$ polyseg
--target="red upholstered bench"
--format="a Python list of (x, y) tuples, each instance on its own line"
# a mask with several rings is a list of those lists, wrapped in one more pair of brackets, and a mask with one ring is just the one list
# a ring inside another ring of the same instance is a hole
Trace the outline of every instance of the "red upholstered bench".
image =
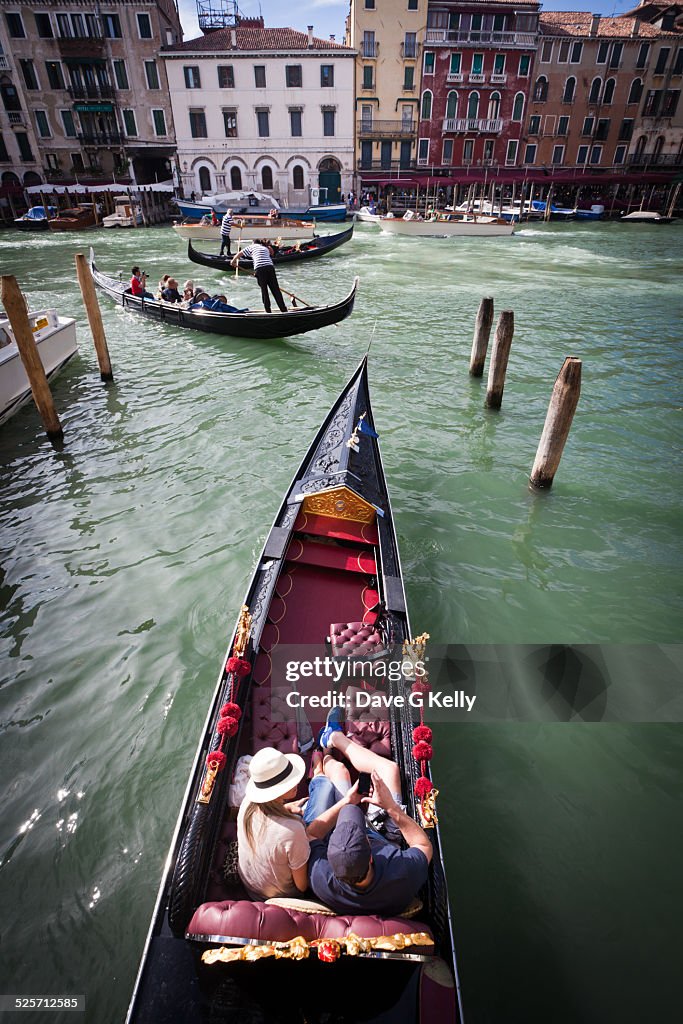
[[(254, 942), (286, 942), (300, 935), (308, 942), (321, 938), (336, 939), (352, 934), (367, 938), (403, 933), (408, 934), (422, 932), (432, 935), (428, 926), (418, 920), (399, 917), (383, 918), (376, 915), (334, 915), (303, 912), (268, 903), (227, 900), (202, 904), (194, 913), (187, 930), (186, 938), (200, 942), (218, 942), (228, 945), (242, 945)], [(428, 955), (433, 954), (433, 946), (421, 946), (417, 952)], [(406, 950), (414, 955), (416, 949)]]
[(331, 623), (328, 640), (330, 645), (332, 657), (341, 658), (350, 658), (377, 657), (387, 653), (387, 648), (385, 640), (375, 623), (358, 621), (347, 623)]

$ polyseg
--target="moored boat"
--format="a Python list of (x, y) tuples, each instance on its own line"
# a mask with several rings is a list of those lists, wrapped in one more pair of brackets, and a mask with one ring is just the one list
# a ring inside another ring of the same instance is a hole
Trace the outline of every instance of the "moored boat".
[[(269, 217), (257, 218), (253, 217), (243, 218), (235, 217), (231, 237), (236, 241), (240, 239), (245, 242), (258, 238), (272, 240), (281, 239), (311, 239), (315, 233), (315, 227), (313, 223), (275, 219)], [(216, 225), (209, 223), (190, 222), (186, 223), (173, 223), (173, 229), (182, 239), (203, 240), (208, 241), (220, 239), (220, 221)]]
[(14, 227), (19, 230), (24, 231), (44, 231), (48, 230), (48, 220), (57, 216), (58, 210), (52, 206), (45, 207), (41, 205), (31, 207), (23, 216), (14, 219)]
[(372, 208), (368, 206), (361, 206), (360, 209), (353, 214), (354, 219), (364, 223), (372, 223), (377, 224), (380, 220), (380, 214), (376, 212), (372, 212), (372, 210), (377, 208)]
[(508, 236), (514, 233), (514, 224), (495, 217), (471, 215), (462, 216), (439, 213), (429, 218), (419, 219), (413, 215), (400, 218), (382, 217), (379, 222), (381, 230), (386, 233), (414, 237), (449, 237), (456, 236), (487, 237)]
[[(218, 1020), (362, 1021), (392, 1024), (462, 1020), (453, 941), (433, 791), (425, 761), (419, 767), (412, 754), (415, 720), (404, 695), (414, 692), (411, 681), (387, 679), (382, 693), (395, 699), (388, 713), (369, 722), (347, 716), (346, 731), (352, 740), (394, 757), (398, 764), (407, 812), (422, 821), (434, 849), (429, 878), (411, 917), (371, 913), (340, 916), (307, 899), (251, 900), (227, 862), (236, 833), (235, 816), (240, 800), (236, 785), (244, 759), (265, 745), (292, 754), (306, 747), (305, 737), (321, 725), (325, 711), (310, 712), (312, 720), (304, 722), (287, 709), (287, 694), (298, 692), (276, 668), (296, 644), (305, 645), (306, 655), (325, 651), (326, 635), (340, 636), (337, 627), (345, 623), (366, 637), (359, 656), (379, 659), (401, 649), (411, 636), (396, 533), (370, 402), (366, 363), (364, 359), (325, 419), (285, 495), (256, 566), (214, 690), (169, 851), (127, 1017), (127, 1024), (169, 1024)], [(352, 673), (353, 660), (332, 645), (332, 654)]]
[[(296, 262), (320, 257), (332, 251), (349, 241), (353, 234), (353, 224), (347, 231), (334, 235), (316, 236), (309, 241), (297, 242), (291, 245), (283, 244), (273, 245), (273, 260), (276, 264)], [(231, 270), (231, 264), (232, 256), (223, 256), (202, 252), (193, 248), (192, 240), (188, 240), (188, 257), (192, 262), (218, 270), (227, 271)], [(240, 258), (239, 266), (243, 271), (252, 269), (252, 260), (248, 258)]]
[(106, 294), (124, 308), (153, 320), (172, 326), (187, 328), (203, 332), (252, 339), (277, 339), (305, 333), (338, 323), (350, 315), (353, 309), (359, 278), (355, 278), (350, 292), (341, 301), (323, 306), (298, 306), (283, 312), (279, 311), (268, 313), (262, 310), (249, 310), (231, 313), (198, 308), (190, 309), (181, 304), (143, 298), (132, 295), (126, 282), (103, 273), (96, 267), (94, 251), (90, 248), (89, 264), (95, 284)]
[[(54, 308), (29, 313), (29, 320), (42, 364), (48, 379), (57, 374), (62, 368), (77, 352), (77, 344), (75, 322), (73, 318), (59, 316)], [(31, 389), (10, 323), (1, 313), (0, 318), (0, 423), (4, 423), (31, 399)]]
[(620, 222), (635, 223), (660, 224), (667, 224), (672, 222), (673, 217), (662, 214), (656, 211), (637, 210), (624, 215), (620, 218)]
[(102, 226), (106, 228), (133, 228), (143, 223), (142, 213), (138, 204), (131, 200), (128, 196), (116, 198), (114, 212), (104, 217), (102, 221)]
[(49, 219), (48, 224), (49, 229), (53, 231), (76, 231), (90, 229), (97, 227), (97, 217), (94, 204), (82, 204), (76, 207), (60, 211), (57, 217)]

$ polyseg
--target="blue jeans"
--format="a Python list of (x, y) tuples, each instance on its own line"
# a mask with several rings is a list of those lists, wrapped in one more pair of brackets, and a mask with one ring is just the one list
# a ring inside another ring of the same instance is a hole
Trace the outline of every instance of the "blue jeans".
[(318, 774), (309, 782), (309, 796), (303, 812), (304, 823), (308, 825), (326, 810), (330, 808), (342, 798), (350, 786), (345, 785), (342, 791), (332, 781), (322, 774)]

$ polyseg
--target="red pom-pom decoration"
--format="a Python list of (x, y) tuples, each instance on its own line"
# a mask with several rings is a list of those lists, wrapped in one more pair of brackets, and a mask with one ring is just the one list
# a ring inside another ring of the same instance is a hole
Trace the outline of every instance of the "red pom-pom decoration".
[(431, 743), (432, 737), (432, 731), (428, 726), (420, 725), (413, 730), (412, 737), (415, 742), (423, 741), (427, 743)]
[(433, 753), (433, 749), (431, 745), (423, 741), (419, 741), (413, 748), (412, 754), (416, 761), (431, 760)]
[(226, 762), (226, 756), (221, 750), (215, 750), (210, 752), (207, 756), (206, 762), (209, 767), (213, 767), (219, 771), (223, 768)]
[(340, 955), (340, 948), (339, 943), (333, 940), (327, 940), (319, 943), (317, 947), (318, 959), (326, 963), (331, 963), (336, 961)]
[(432, 782), (426, 777), (422, 776), (415, 782), (414, 792), (417, 797), (421, 800), (429, 794), (434, 789)]
[(231, 657), (226, 661), (226, 672), (241, 677), (248, 675), (251, 670), (251, 665), (246, 659)]
[(238, 720), (231, 716), (227, 716), (219, 719), (216, 728), (217, 732), (221, 735), (234, 736), (238, 730)]
[(226, 717), (231, 717), (238, 721), (242, 715), (242, 711), (238, 704), (232, 702), (228, 702), (221, 707), (219, 714), (221, 718)]
[(414, 693), (425, 693), (430, 692), (431, 688), (430, 684), (425, 680), (417, 680), (412, 684), (411, 691)]

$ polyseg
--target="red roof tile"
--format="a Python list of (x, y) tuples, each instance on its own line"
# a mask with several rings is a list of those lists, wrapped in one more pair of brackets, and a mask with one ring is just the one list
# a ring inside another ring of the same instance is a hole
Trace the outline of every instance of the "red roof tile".
[[(539, 17), (541, 35), (589, 37), (593, 15), (586, 12), (542, 12)], [(633, 18), (617, 17), (603, 17), (599, 20), (597, 33), (592, 38), (610, 37), (629, 38), (633, 37), (633, 25), (638, 24), (638, 31), (634, 38), (647, 38), (673, 35), (677, 33), (664, 32), (656, 26)]]
[(308, 34), (287, 27), (277, 28), (247, 28), (237, 27), (235, 30), (237, 46), (232, 45), (232, 28), (218, 29), (206, 35), (174, 45), (163, 47), (164, 52), (188, 51), (193, 52), (222, 52), (227, 50), (258, 51), (328, 50), (332, 49), (353, 52), (351, 48), (335, 41), (322, 39), (314, 36), (310, 48)]

